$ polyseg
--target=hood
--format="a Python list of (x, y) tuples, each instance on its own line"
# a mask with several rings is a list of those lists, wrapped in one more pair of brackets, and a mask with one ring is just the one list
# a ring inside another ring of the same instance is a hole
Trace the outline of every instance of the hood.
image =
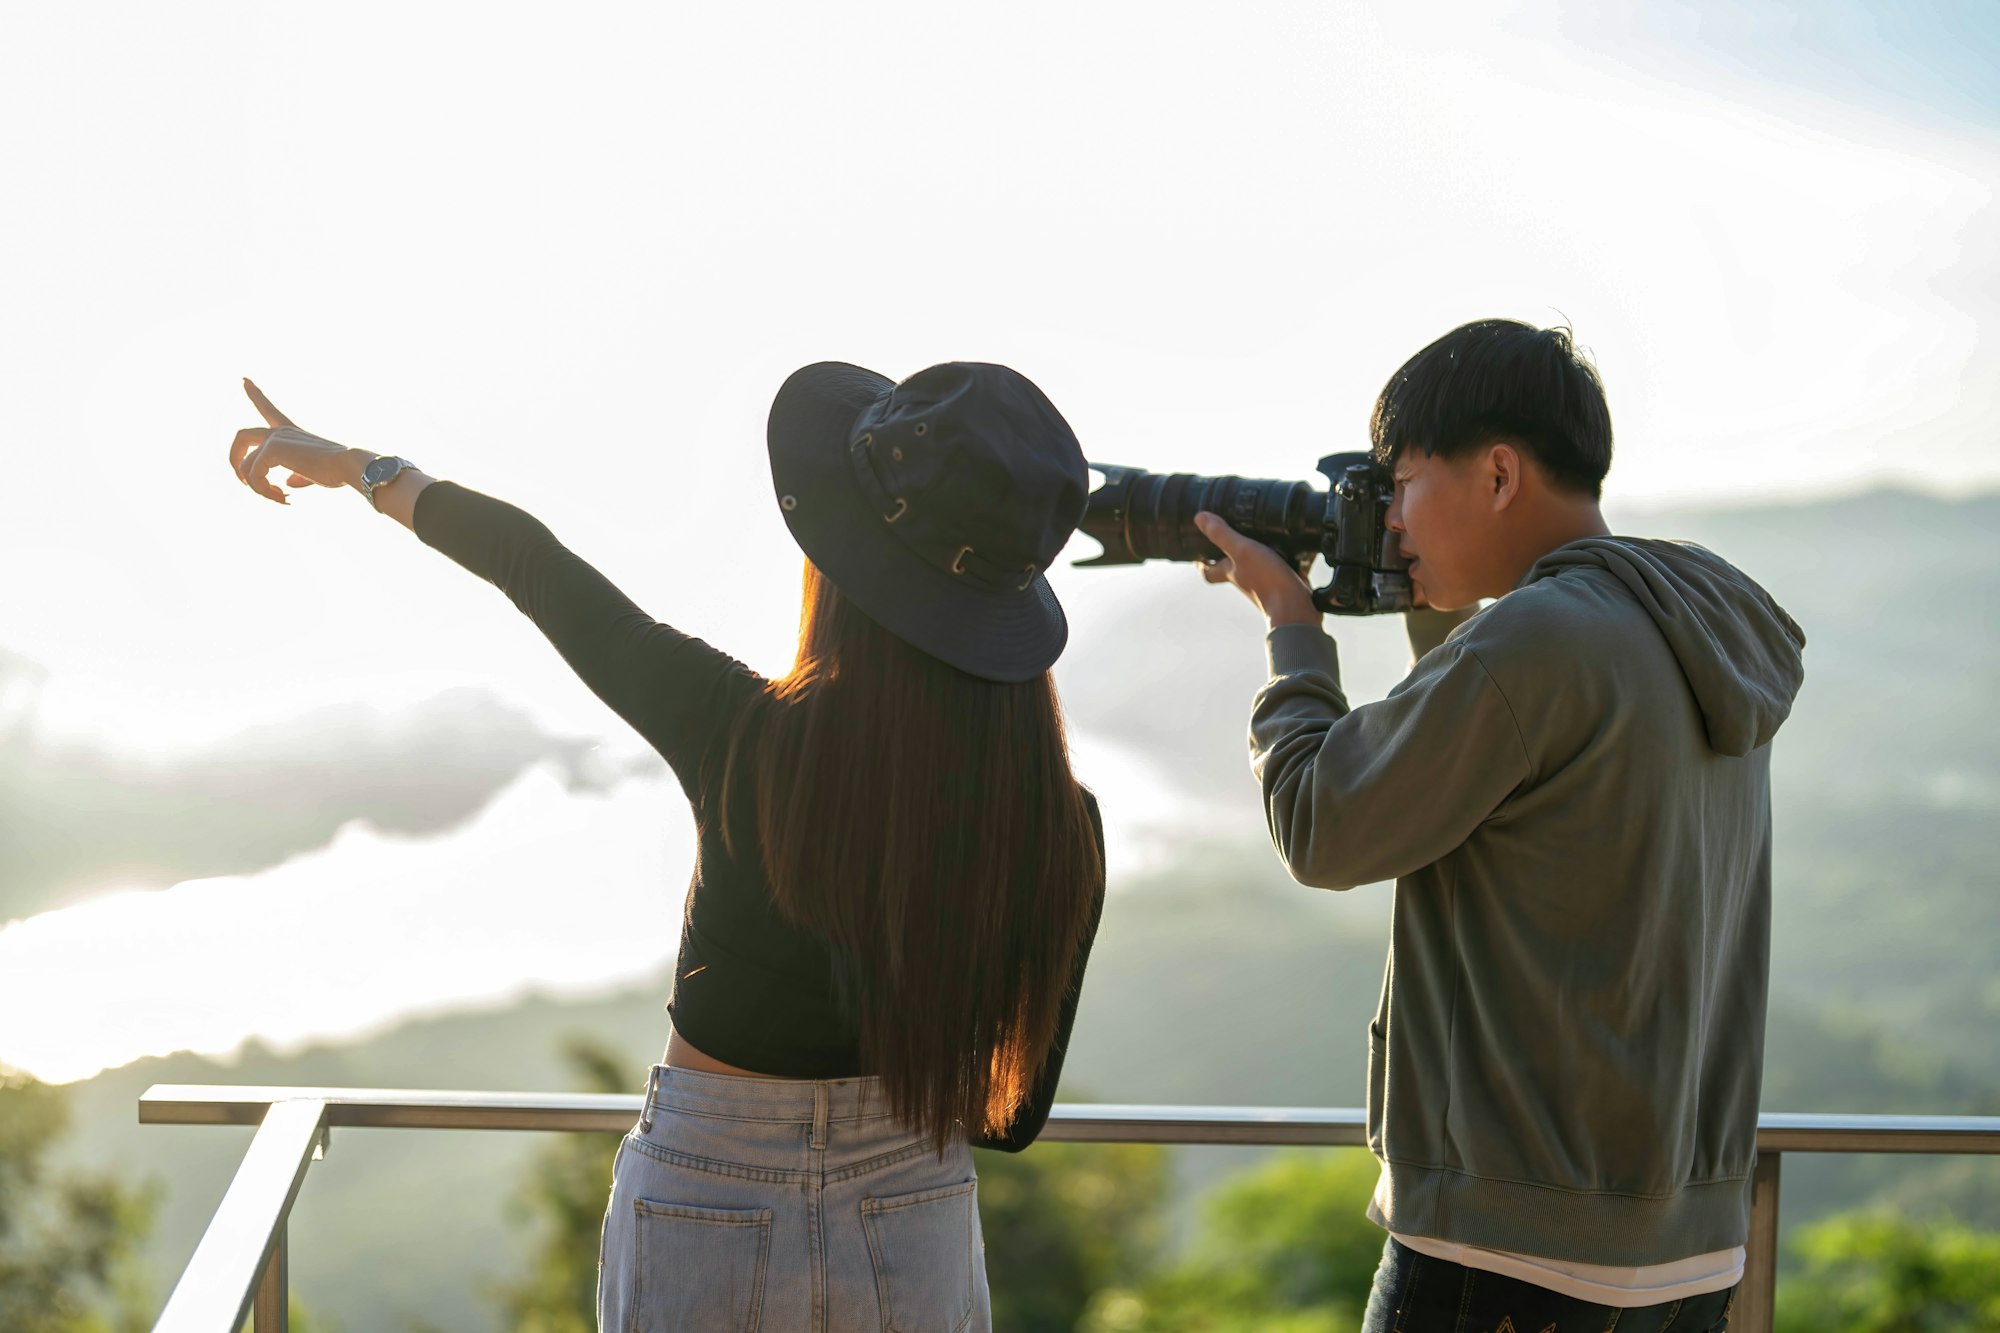
[(1691, 543), (1616, 537), (1593, 537), (1570, 543), (1541, 558), (1524, 576), (1521, 587), (1580, 568), (1604, 569), (1623, 584), (1652, 618), (1674, 654), (1700, 708), (1711, 747), (1724, 755), (1741, 756), (1770, 741), (1788, 715), (1803, 678), (1804, 633), (1761, 587), (1714, 553)]

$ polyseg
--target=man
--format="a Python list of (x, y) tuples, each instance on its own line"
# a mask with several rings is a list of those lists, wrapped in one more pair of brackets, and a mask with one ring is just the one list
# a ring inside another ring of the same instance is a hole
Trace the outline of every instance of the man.
[(1721, 1328), (1743, 1265), (1754, 1159), (1767, 982), (1770, 875), (1769, 747), (1801, 683), (1803, 634), (1761, 587), (1699, 546), (1611, 536), (1598, 507), (1613, 436), (1600, 380), (1563, 331), (1492, 319), (1459, 327), (1417, 354), (1390, 379), (1373, 410), (1371, 441), (1397, 482), (1386, 524), (1400, 534), (1420, 606), (1464, 612), (1497, 598), (1427, 651), (1386, 700), (1350, 709), (1340, 689), (1336, 652), (1296, 570), (1210, 513), (1196, 520), (1224, 555), (1205, 576), (1234, 583), (1267, 614), (1271, 679), (1254, 701), (1250, 742), (1275, 844), (1297, 880), (1330, 889), (1395, 879), (1389, 961), (1371, 1037), (1367, 1132), (1383, 1172), (1369, 1214), (1390, 1233), (1369, 1306), (1366, 1330), (1637, 1330)]

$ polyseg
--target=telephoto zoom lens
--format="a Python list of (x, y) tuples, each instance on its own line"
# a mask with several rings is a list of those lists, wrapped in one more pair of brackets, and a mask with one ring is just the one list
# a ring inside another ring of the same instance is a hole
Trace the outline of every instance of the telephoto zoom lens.
[(1325, 529), (1327, 495), (1304, 482), (1162, 473), (1093, 464), (1107, 479), (1090, 497), (1080, 528), (1104, 548), (1100, 556), (1077, 563), (1092, 566), (1138, 563), (1150, 559), (1192, 561), (1218, 558), (1222, 554), (1193, 524), (1196, 513), (1215, 512), (1242, 534), (1270, 546), (1294, 562), (1320, 551)]

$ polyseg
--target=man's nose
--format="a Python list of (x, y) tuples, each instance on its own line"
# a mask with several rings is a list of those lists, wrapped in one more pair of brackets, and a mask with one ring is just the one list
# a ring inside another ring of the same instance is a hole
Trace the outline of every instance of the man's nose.
[(1401, 497), (1399, 495), (1392, 500), (1392, 504), (1385, 513), (1384, 522), (1387, 529), (1401, 534), (1405, 531), (1401, 516)]

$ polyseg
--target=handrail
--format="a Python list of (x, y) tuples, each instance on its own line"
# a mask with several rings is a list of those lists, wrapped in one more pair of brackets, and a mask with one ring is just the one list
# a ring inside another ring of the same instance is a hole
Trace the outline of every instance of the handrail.
[[(326, 1125), (455, 1130), (475, 1129), (622, 1132), (632, 1127), (642, 1107), (640, 1095), (229, 1085), (158, 1085), (149, 1088), (138, 1101), (141, 1124), (260, 1124), (268, 1107), (281, 1101), (312, 1100), (326, 1104)], [(1329, 1108), (1069, 1103), (1053, 1107), (1042, 1139), (1075, 1142), (1364, 1146), (1366, 1117), (1360, 1108)], [(1950, 1155), (2000, 1154), (2000, 1117), (1766, 1113), (1759, 1116), (1758, 1147), (1764, 1152), (1919, 1153)]]
[(325, 1137), (325, 1102), (305, 1097), (271, 1102), (252, 1143), (187, 1268), (183, 1272), (155, 1328), (155, 1333), (222, 1333), (238, 1328), (254, 1306), (258, 1330), (284, 1323), (287, 1221), (307, 1168)]
[[(209, 1085), (154, 1085), (139, 1098), (140, 1123), (259, 1125), (258, 1133), (154, 1330), (158, 1333), (234, 1333), (254, 1306), (256, 1333), (282, 1333), (285, 1327), (286, 1221), (308, 1163), (332, 1126), (622, 1132), (637, 1120), (643, 1099), (637, 1095)], [(2000, 1154), (2000, 1117), (1765, 1113), (1759, 1117), (1749, 1256), (1732, 1326), (1742, 1333), (1768, 1333), (1773, 1317), (1780, 1161), (1785, 1152)], [(1365, 1146), (1365, 1114), (1356, 1108), (1062, 1104), (1053, 1108), (1042, 1139), (1067, 1142)]]

